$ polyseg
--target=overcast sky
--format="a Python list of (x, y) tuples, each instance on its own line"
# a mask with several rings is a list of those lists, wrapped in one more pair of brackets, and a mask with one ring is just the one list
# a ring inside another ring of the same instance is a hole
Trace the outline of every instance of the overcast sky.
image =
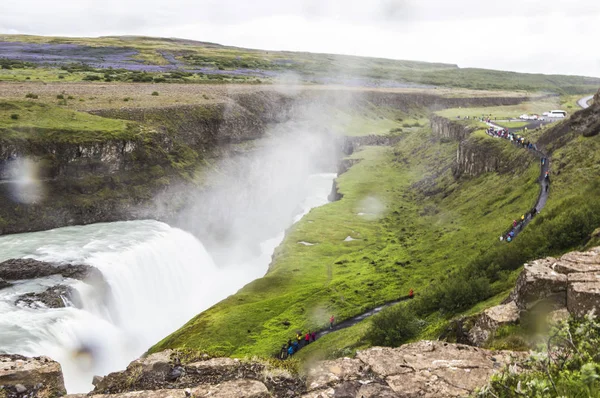
[(0, 33), (81, 36), (120, 35), (142, 35), (186, 38), (244, 47), (277, 50), (295, 50), (453, 63), (463, 67), (478, 67), (525, 72), (575, 74), (600, 77), (600, 51), (596, 48), (600, 34), (600, 1), (596, 0), (492, 0), (218, 0), (39, 0), (0, 0)]

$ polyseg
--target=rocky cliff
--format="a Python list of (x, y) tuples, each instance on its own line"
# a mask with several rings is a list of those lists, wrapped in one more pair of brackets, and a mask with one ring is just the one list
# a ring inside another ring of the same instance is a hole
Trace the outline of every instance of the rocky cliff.
[(457, 141), (461, 141), (470, 136), (470, 134), (476, 130), (476, 128), (468, 125), (460, 121), (455, 121), (436, 115), (432, 115), (430, 118), (430, 122), (433, 134), (442, 139)]
[[(125, 138), (115, 139), (109, 134), (102, 135), (62, 131), (47, 131), (43, 140), (31, 133), (26, 139), (0, 139), (0, 234), (34, 231), (69, 225), (148, 218), (177, 223), (179, 210), (186, 206), (186, 198), (178, 194), (181, 190), (197, 189), (192, 176), (199, 170), (225, 156), (237, 156), (240, 150), (239, 143), (260, 139), (271, 126), (297, 118), (312, 121), (312, 128), (327, 130), (314, 119), (315, 109), (327, 113), (327, 109), (360, 110), (378, 106), (406, 111), (419, 107), (435, 109), (453, 106), (514, 104), (525, 99), (520, 97), (444, 98), (429, 94), (368, 92), (358, 95), (328, 90), (292, 93), (260, 88), (253, 92), (232, 94), (222, 103), (139, 108), (104, 109), (91, 111), (94, 115), (128, 121), (128, 131), (119, 133)], [(356, 139), (355, 145), (389, 144), (394, 138), (367, 137)], [(321, 158), (337, 157), (345, 148), (336, 148), (336, 155)]]
[(474, 177), (489, 172), (506, 172), (516, 169), (521, 169), (530, 164), (531, 160), (526, 152), (510, 146), (507, 142), (486, 135), (484, 131), (474, 126), (435, 115), (430, 118), (432, 133), (439, 138), (444, 140), (457, 141), (458, 145), (456, 161), (453, 167), (453, 175), (457, 178), (464, 176)]

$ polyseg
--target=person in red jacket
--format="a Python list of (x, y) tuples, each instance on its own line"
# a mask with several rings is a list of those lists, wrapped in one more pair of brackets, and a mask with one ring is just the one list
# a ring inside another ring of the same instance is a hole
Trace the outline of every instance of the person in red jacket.
[(333, 327), (334, 321), (334, 315), (331, 315), (330, 320), (330, 329), (334, 328)]
[(308, 345), (310, 342), (310, 338), (311, 334), (310, 331), (308, 331), (305, 336), (305, 345)]
[(412, 288), (409, 291), (408, 297), (411, 299), (414, 297), (414, 292)]

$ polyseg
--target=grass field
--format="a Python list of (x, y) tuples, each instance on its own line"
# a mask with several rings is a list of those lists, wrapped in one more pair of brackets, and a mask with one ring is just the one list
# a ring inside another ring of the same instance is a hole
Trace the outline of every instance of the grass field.
[[(340, 55), (246, 49), (188, 40), (133, 37), (69, 38), (13, 35), (0, 35), (0, 42), (4, 42), (10, 56), (29, 63), (25, 65), (7, 64), (12, 70), (0, 72), (0, 80), (21, 81), (28, 80), (47, 81), (96, 79), (103, 82), (116, 81), (201, 83), (215, 81), (223, 83), (259, 83), (290, 77), (306, 83), (370, 86), (412, 86), (416, 85), (462, 88), (481, 90), (514, 90), (526, 92), (552, 92), (564, 94), (576, 94), (589, 92), (600, 86), (600, 78), (556, 75), (529, 74), (470, 68), (462, 69), (453, 64), (433, 63)], [(73, 66), (85, 61), (90, 68), (83, 71), (74, 70)], [(61, 56), (58, 63), (48, 65), (48, 57), (54, 57), (58, 52)], [(57, 66), (68, 68), (66, 76)]]

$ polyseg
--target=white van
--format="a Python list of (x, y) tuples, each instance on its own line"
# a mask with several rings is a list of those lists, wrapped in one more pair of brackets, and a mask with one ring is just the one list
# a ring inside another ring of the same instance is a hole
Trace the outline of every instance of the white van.
[(551, 110), (548, 115), (549, 117), (558, 118), (564, 118), (567, 116), (567, 112), (562, 110)]

